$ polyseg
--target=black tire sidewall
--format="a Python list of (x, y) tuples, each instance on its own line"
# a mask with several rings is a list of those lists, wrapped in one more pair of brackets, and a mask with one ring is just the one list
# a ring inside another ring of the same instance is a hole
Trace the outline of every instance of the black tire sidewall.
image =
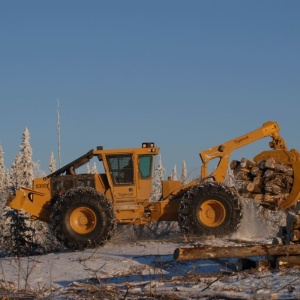
[[(106, 197), (106, 196), (98, 192), (92, 188), (77, 188), (67, 192), (53, 207), (51, 218), (52, 220), (52, 229), (58, 240), (64, 244), (68, 248), (78, 250), (76, 249), (93, 248), (102, 245), (113, 236), (116, 228), (116, 219), (112, 204)], [(92, 210), (96, 217), (96, 224), (92, 231), (85, 234), (78, 233), (72, 229), (70, 222), (70, 218), (73, 211), (80, 207), (86, 207)]]
[[(202, 236), (214, 235), (214, 236), (218, 237), (231, 234), (236, 231), (240, 224), (242, 216), (242, 209), (238, 195), (225, 186), (216, 182), (201, 184), (190, 189), (184, 196), (181, 202), (179, 212), (179, 225), (183, 233), (188, 234), (194, 234)], [(208, 226), (202, 223), (199, 216), (199, 209), (202, 204), (210, 199), (218, 202), (224, 206), (226, 213), (224, 221), (217, 226), (213, 227)]]

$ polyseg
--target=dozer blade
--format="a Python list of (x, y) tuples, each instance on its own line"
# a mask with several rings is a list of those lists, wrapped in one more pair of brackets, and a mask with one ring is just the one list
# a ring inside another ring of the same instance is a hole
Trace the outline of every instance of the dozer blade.
[(9, 198), (8, 199), (6, 205), (10, 207), (11, 208), (18, 210), (22, 210), (28, 213), (33, 217), (47, 222), (49, 219), (49, 215), (44, 212), (41, 206), (36, 205), (33, 201), (33, 196), (38, 196), (43, 197), (45, 194), (28, 188), (22, 187), (16, 191), (16, 194)]

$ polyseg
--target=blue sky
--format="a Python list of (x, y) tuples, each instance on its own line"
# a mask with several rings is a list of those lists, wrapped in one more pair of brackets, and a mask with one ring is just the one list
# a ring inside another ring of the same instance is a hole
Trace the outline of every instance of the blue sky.
[[(200, 165), (199, 152), (255, 129), (268, 120), (279, 121), (282, 135), (290, 148), (300, 149), (300, 98), (300, 1), (293, 0), (285, 1), (270, 0), (258, 1), (228, 0), (192, 1), (19, 1), (0, 1), (0, 72), (1, 128), (0, 141), (5, 153), (5, 165), (9, 167), (17, 154), (25, 126), (29, 129), (34, 161), (40, 161), (42, 169), (48, 173), (49, 158), (52, 150), (57, 158), (57, 98), (60, 102), (61, 132), (61, 161), (65, 164), (99, 145), (109, 148), (139, 147), (143, 141), (153, 141), (161, 147), (162, 161), (169, 175), (175, 163), (179, 173), (183, 159), (187, 162), (188, 171), (197, 176)], [(267, 148), (269, 140), (265, 140), (234, 153), (233, 158), (250, 157)]]

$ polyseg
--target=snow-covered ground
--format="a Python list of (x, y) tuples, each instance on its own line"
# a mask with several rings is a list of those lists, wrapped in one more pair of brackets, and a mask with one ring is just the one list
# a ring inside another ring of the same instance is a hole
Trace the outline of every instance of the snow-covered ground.
[[(34, 298), (69, 299), (129, 299), (286, 299), (300, 299), (300, 271), (294, 268), (281, 271), (276, 270), (263, 272), (245, 271), (236, 272), (235, 259), (197, 260), (193, 261), (177, 262), (173, 257), (174, 251), (177, 247), (186, 246), (181, 238), (176, 241), (155, 240), (133, 241), (120, 234), (106, 245), (97, 249), (88, 249), (84, 251), (65, 251), (38, 256), (25, 257), (19, 259), (10, 257), (1, 259), (0, 296), (5, 297), (11, 296), (13, 291), (14, 296), (26, 294)], [(224, 245), (225, 239), (209, 239), (201, 242), (208, 244)], [(261, 242), (269, 242), (265, 240)]]

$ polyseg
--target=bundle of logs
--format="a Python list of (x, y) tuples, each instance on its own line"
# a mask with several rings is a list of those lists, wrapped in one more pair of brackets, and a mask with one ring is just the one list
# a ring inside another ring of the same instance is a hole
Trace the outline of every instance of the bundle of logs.
[(275, 210), (289, 195), (293, 185), (293, 170), (291, 166), (279, 162), (272, 158), (258, 162), (257, 163), (247, 159), (243, 158), (239, 161), (235, 160), (231, 161), (230, 167), (232, 170), (235, 178), (238, 191), (240, 195), (246, 198), (252, 198), (256, 202), (267, 208)]

